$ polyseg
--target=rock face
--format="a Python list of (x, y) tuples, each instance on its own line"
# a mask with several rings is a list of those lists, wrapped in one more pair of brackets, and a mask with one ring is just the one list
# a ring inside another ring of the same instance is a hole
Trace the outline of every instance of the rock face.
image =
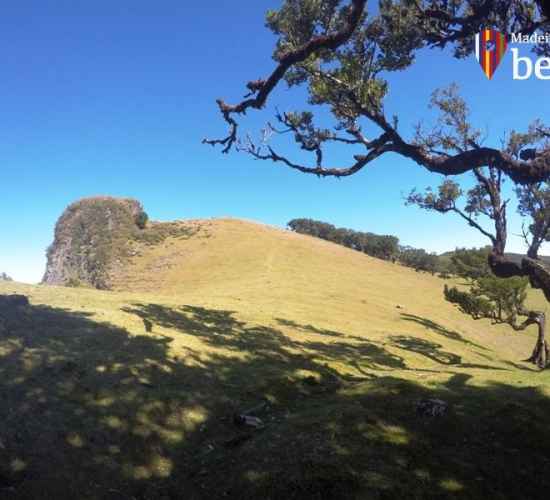
[(109, 275), (112, 269), (122, 261), (127, 254), (129, 241), (138, 233), (146, 215), (143, 211), (142, 205), (136, 200), (107, 197), (95, 197), (83, 199), (72, 204), (66, 209), (56, 223), (54, 241), (47, 251), (47, 265), (43, 283), (51, 285), (90, 286), (101, 289), (110, 289)]

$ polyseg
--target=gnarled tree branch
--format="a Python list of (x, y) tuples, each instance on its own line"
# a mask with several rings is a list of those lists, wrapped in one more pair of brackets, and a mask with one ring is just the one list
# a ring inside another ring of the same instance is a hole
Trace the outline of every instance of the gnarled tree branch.
[(235, 105), (227, 104), (222, 98), (216, 101), (224, 119), (228, 123), (230, 128), (229, 135), (222, 139), (204, 139), (202, 143), (213, 145), (224, 145), (223, 153), (228, 153), (237, 140), (238, 124), (232, 115), (245, 113), (250, 108), (260, 109), (264, 106), (270, 94), (283, 78), (288, 70), (293, 66), (304, 61), (312, 55), (324, 49), (334, 50), (347, 42), (359, 24), (367, 4), (367, 0), (352, 0), (346, 25), (339, 31), (328, 35), (315, 36), (306, 43), (294, 50), (288, 51), (279, 58), (279, 64), (266, 80), (259, 80), (248, 83), (247, 87), (250, 91), (250, 95), (256, 93), (255, 97), (246, 99)]

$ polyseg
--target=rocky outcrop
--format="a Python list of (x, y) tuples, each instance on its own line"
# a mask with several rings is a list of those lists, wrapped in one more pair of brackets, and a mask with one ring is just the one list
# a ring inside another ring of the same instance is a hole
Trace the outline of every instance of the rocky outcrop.
[(47, 251), (47, 265), (43, 283), (51, 285), (90, 286), (101, 289), (110, 289), (109, 277), (113, 267), (119, 265), (128, 254), (130, 241), (141, 231), (147, 218), (140, 203), (136, 200), (107, 197), (94, 197), (80, 200), (70, 205), (64, 212), (56, 223), (54, 241)]

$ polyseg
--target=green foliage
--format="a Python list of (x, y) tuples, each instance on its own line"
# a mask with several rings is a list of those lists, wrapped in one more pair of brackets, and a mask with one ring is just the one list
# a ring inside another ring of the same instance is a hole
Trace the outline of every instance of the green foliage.
[(449, 288), (447, 284), (444, 287), (444, 293), (445, 299), (452, 303), (457, 304), (464, 313), (471, 315), (474, 319), (487, 318), (495, 318), (495, 309), (491, 301), (484, 297), (476, 295), (470, 292), (461, 291), (455, 287)]
[(487, 246), (482, 248), (473, 248), (469, 249), (463, 248), (458, 248), (450, 255), (452, 273), (464, 278), (476, 280), (476, 279), (492, 275), (488, 262), (488, 257), (492, 247)]
[(458, 84), (454, 83), (445, 88), (435, 90), (432, 94), (430, 103), (430, 107), (436, 109), (440, 112), (437, 124), (434, 130), (429, 136), (429, 140), (430, 149), (441, 148), (445, 151), (450, 151), (458, 153), (471, 147), (471, 143), (476, 143), (480, 140), (482, 133), (471, 126), (469, 118), (470, 114), (469, 107), (459, 93), (459, 89)]
[[(411, 65), (414, 59), (413, 51), (423, 44), (416, 20), (414, 7), (398, 2), (385, 1), (380, 3), (380, 16), (365, 16), (363, 21), (350, 38), (349, 42), (337, 50), (320, 50), (301, 63), (292, 66), (285, 74), (285, 80), (291, 86), (304, 84), (308, 86), (310, 104), (327, 104), (338, 121), (345, 123), (358, 116), (357, 101), (379, 111), (389, 88), (386, 80), (380, 76), (382, 72), (401, 70)], [(349, 7), (340, 0), (286, 0), (279, 10), (269, 10), (266, 17), (266, 25), (278, 38), (273, 58), (280, 61), (284, 55), (308, 42), (314, 36), (330, 33), (340, 29), (347, 23)], [(328, 74), (354, 89), (354, 97), (342, 92), (326, 78)]]
[(83, 286), (82, 281), (75, 277), (71, 277), (66, 281), (65, 286), (73, 288), (78, 288), (82, 286)]
[(425, 271), (434, 274), (443, 270), (440, 265), (439, 258), (435, 253), (429, 253), (424, 250), (406, 246), (407, 247), (401, 247), (399, 254), (399, 260), (403, 265), (414, 268), (417, 271)]
[[(422, 209), (442, 213), (454, 212), (460, 214), (472, 226), (476, 218), (480, 215), (486, 215), (491, 217), (491, 206), (490, 197), (486, 187), (482, 184), (478, 184), (466, 192), (462, 190), (457, 182), (447, 179), (439, 186), (436, 192), (432, 187), (427, 187), (424, 193), (419, 192), (414, 188), (405, 199), (405, 205), (415, 205)], [(457, 207), (457, 201), (465, 195), (465, 205), (463, 211)]]
[(140, 243), (144, 243), (148, 245), (156, 245), (161, 243), (166, 239), (170, 237), (177, 238), (188, 238), (197, 233), (200, 229), (200, 227), (192, 228), (176, 222), (166, 222), (164, 223), (156, 223), (150, 224), (142, 231), (138, 232), (133, 235), (133, 240)]
[(423, 271), (433, 273), (442, 273), (445, 277), (452, 272), (449, 259), (442, 259), (434, 253), (429, 253), (424, 250), (406, 246), (400, 246), (398, 237), (388, 235), (379, 235), (368, 232), (360, 232), (345, 228), (338, 228), (328, 223), (304, 218), (291, 220), (287, 225), (293, 231), (327, 240), (364, 253), (371, 256), (385, 260), (398, 260), (401, 264), (413, 268), (417, 271)]
[[(523, 186), (516, 186), (516, 194), (518, 202), (518, 213), (523, 217), (528, 219), (528, 232), (524, 226), (523, 231), (524, 238), (529, 245), (528, 256), (532, 258), (538, 258), (538, 252), (541, 245), (544, 241), (550, 241), (550, 187), (548, 183), (536, 183)], [(536, 150), (531, 150), (536, 154)], [(524, 150), (523, 153), (530, 150)]]
[(439, 277), (444, 278), (442, 279), (447, 279), (451, 278), (454, 273), (454, 267), (451, 258), (448, 254), (443, 254), (438, 256), (438, 267), (437, 272), (439, 273)]
[(517, 316), (524, 312), (524, 304), (527, 294), (528, 279), (521, 277), (515, 277), (503, 279), (491, 276), (477, 279), (468, 291), (462, 291), (454, 287), (450, 288), (445, 284), (444, 293), (446, 300), (459, 305), (462, 311), (476, 319), (483, 318), (490, 318), (498, 322), (514, 323)]
[(266, 16), (266, 24), (275, 34), (280, 36), (275, 57), (277, 57), (286, 50), (296, 48), (307, 41), (316, 33), (334, 28), (339, 16), (338, 7), (340, 0), (287, 0), (278, 11), (270, 10)]
[(522, 159), (522, 151), (524, 151), (528, 146), (536, 151), (539, 148), (544, 148), (544, 143), (548, 136), (548, 129), (541, 120), (537, 119), (532, 122), (529, 127), (527, 132), (523, 133), (512, 130), (509, 135), (506, 151), (517, 160)]
[(455, 274), (465, 278), (469, 280), (469, 290), (462, 291), (454, 287), (450, 288), (446, 285), (444, 291), (446, 300), (459, 305), (462, 311), (477, 319), (484, 317), (500, 322), (514, 323), (517, 316), (525, 312), (524, 303), (527, 295), (528, 279), (524, 277), (498, 278), (491, 273), (488, 263), (487, 258), (490, 251), (490, 247), (475, 249), (457, 249), (451, 257)]
[(288, 223), (288, 227), (292, 230), (302, 234), (306, 234), (330, 241), (384, 260), (390, 260), (397, 257), (399, 253), (399, 241), (397, 237), (388, 235), (377, 235), (373, 233), (360, 232), (345, 228), (338, 228), (331, 224), (324, 222), (308, 219), (293, 219)]
[(147, 223), (149, 219), (148, 214), (144, 211), (142, 210), (137, 216), (135, 221), (138, 228), (144, 230), (147, 225)]
[[(285, 73), (284, 79), (290, 86), (303, 85), (307, 87), (309, 104), (326, 104), (340, 125), (347, 126), (361, 114), (358, 105), (377, 112), (383, 109), (383, 101), (388, 92), (388, 73), (408, 69), (414, 62), (418, 51), (426, 47), (445, 47), (448, 43), (454, 50), (454, 57), (461, 58), (471, 55), (473, 50), (472, 36), (486, 26), (491, 26), (505, 33), (516, 32), (531, 26), (541, 17), (532, 2), (499, 2), (499, 6), (477, 0), (436, 1), (426, 0), (380, 0), (375, 8), (369, 2), (355, 30), (347, 42), (335, 48), (325, 48), (310, 54), (308, 58), (290, 66)], [(346, 26), (351, 6), (342, 0), (284, 0), (278, 10), (269, 10), (266, 16), (266, 25), (278, 39), (273, 57), (278, 62), (292, 51), (296, 51), (315, 37), (332, 34)], [(437, 132), (429, 135), (423, 143), (430, 149), (454, 150), (469, 149), (472, 141), (478, 142), (482, 134), (468, 124), (468, 107), (458, 94), (456, 84), (432, 94), (431, 105), (441, 111), (441, 118), (436, 128)], [(342, 87), (353, 89), (352, 94), (340, 91)], [(334, 85), (332, 78), (336, 79), (343, 85)], [(537, 50), (548, 51), (545, 47), (537, 46)]]
[(447, 212), (453, 208), (457, 199), (462, 195), (462, 191), (457, 183), (451, 180), (445, 180), (438, 188), (438, 192), (434, 193), (432, 188), (428, 187), (425, 194), (422, 194), (413, 189), (406, 199), (406, 205), (416, 205), (423, 209), (430, 210), (434, 210), (443, 213)]
[(477, 297), (486, 297), (494, 306), (497, 320), (505, 322), (509, 322), (515, 319), (518, 314), (524, 309), (524, 302), (527, 296), (528, 279), (524, 277), (498, 278), (494, 276), (486, 276), (476, 280), (470, 292)]

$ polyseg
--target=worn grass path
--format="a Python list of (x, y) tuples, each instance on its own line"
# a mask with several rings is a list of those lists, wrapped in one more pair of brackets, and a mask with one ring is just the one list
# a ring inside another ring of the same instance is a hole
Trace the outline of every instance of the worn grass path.
[[(29, 296), (31, 307), (19, 310), (0, 308), (0, 498), (150, 499), (175, 498), (546, 498), (550, 485), (550, 373), (541, 373), (522, 361), (534, 347), (535, 331), (519, 334), (485, 321), (473, 321), (442, 299), (443, 280), (366, 256), (323, 241), (248, 222), (228, 219), (196, 222), (202, 229), (189, 240), (167, 239), (160, 247), (142, 247), (126, 271), (116, 277), (117, 292), (0, 283), (0, 294), (21, 293)], [(437, 397), (449, 403), (447, 415), (433, 419), (417, 416), (414, 405), (419, 399)], [(232, 415), (266, 401), (258, 416), (267, 424), (263, 430), (236, 427)], [(529, 300), (545, 308), (542, 298), (533, 291)]]

